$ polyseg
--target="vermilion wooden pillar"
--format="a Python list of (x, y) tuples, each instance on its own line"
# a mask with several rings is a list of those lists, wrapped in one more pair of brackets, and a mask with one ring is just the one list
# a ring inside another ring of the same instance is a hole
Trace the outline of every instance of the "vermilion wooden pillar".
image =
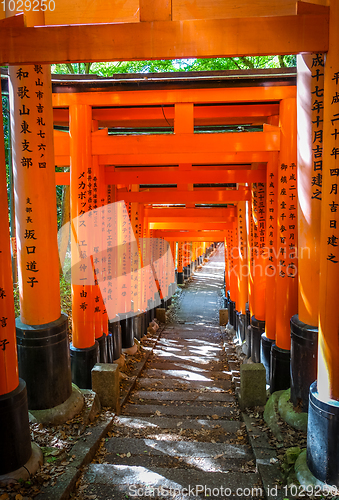
[(183, 243), (182, 241), (178, 241), (178, 253), (177, 272), (177, 283), (179, 284), (183, 284), (184, 282), (183, 263)]
[(20, 317), (16, 320), (19, 369), (19, 374), (27, 383), (28, 406), (31, 410), (48, 409), (65, 402), (70, 396), (72, 391), (68, 337), (68, 321), (66, 316), (60, 313), (59, 266), (57, 235), (57, 221), (55, 205), (55, 185), (53, 135), (53, 124), (50, 67), (38, 64), (28, 66), (12, 66), (9, 70), (9, 84), (11, 115), (13, 166), (20, 295)]
[[(91, 227), (91, 231), (86, 238), (91, 245), (91, 259), (94, 275), (94, 284), (92, 289), (93, 299), (93, 311), (95, 338), (99, 345), (99, 359), (101, 363), (107, 363), (107, 345), (108, 321), (107, 314), (100, 287), (100, 271), (106, 263), (102, 261), (108, 255), (102, 256), (106, 251), (105, 243), (102, 239), (103, 232), (102, 224), (100, 207), (106, 200), (101, 198), (106, 195), (106, 188), (104, 180), (104, 167), (99, 165), (98, 156), (92, 156), (92, 167), (91, 172), (88, 176), (88, 195), (91, 200), (92, 209), (90, 219)], [(97, 130), (97, 122), (92, 120), (92, 131)]]
[(297, 312), (298, 292), (297, 259), (297, 206), (298, 202), (297, 191), (297, 132), (296, 99), (292, 98), (281, 101), (280, 108), (281, 146), (278, 171), (278, 225), (277, 230), (278, 244), (276, 290), (276, 340), (271, 349), (271, 391), (286, 389), (290, 386), (290, 319)]
[(323, 94), (324, 82), (324, 54), (304, 54), (297, 57), (298, 78), (297, 83), (298, 149), (298, 201), (299, 205), (298, 214), (298, 314), (291, 318), (291, 402), (304, 412), (308, 412), (309, 394), (309, 386), (315, 381), (317, 372), (318, 322), (319, 300), (320, 235), (321, 210), (322, 198), (322, 171), (323, 131), (323, 97), (316, 94)]
[(10, 238), (8, 216), (6, 171), (3, 129), (2, 104), (0, 110), (0, 209), (1, 213), (0, 222), (1, 241), (0, 250), (0, 372), (0, 427), (2, 431), (2, 445), (0, 449), (0, 476), (21, 468), (29, 459), (32, 454), (28, 414), (26, 383), (18, 375), (17, 346), (16, 342), (12, 271), (10, 245)]
[(237, 206), (237, 225), (238, 239), (237, 243), (238, 247), (239, 262), (238, 287), (238, 321), (237, 336), (242, 343), (245, 339), (245, 324), (246, 306), (248, 299), (248, 272), (247, 249), (246, 211), (246, 201), (240, 201)]
[(310, 390), (307, 443), (307, 463), (312, 473), (322, 481), (339, 486), (339, 466), (337, 440), (339, 429), (339, 339), (338, 335), (339, 327), (338, 291), (339, 268), (339, 195), (338, 191), (339, 167), (339, 6), (338, 0), (333, 0), (330, 5), (329, 50), (326, 57), (325, 70), (324, 91), (318, 86), (317, 93), (322, 94), (322, 99), (324, 103), (322, 181), (321, 229), (320, 244), (319, 319), (318, 369), (317, 374), (317, 381), (312, 384)]
[(276, 285), (277, 263), (276, 254), (277, 256), (277, 219), (278, 163), (279, 160), (278, 153), (271, 153), (270, 158), (267, 164), (266, 183), (266, 232), (265, 253), (266, 258), (265, 273), (266, 286), (265, 300), (266, 304), (265, 309), (265, 331), (261, 337), (261, 349), (260, 358), (266, 369), (266, 380), (269, 385), (270, 381), (270, 356), (272, 344), (275, 342), (276, 324)]
[[(91, 388), (91, 369), (98, 360), (99, 352), (99, 346), (95, 339), (95, 326), (94, 319), (95, 297), (93, 292), (94, 278), (93, 269), (89, 272), (92, 261), (91, 256), (93, 247), (91, 234), (82, 233), (89, 222), (88, 216), (93, 207), (89, 184), (92, 182), (92, 158), (91, 143), (92, 121), (92, 110), (89, 105), (70, 105), (69, 112), (70, 142), (70, 157), (71, 161), (70, 178), (71, 204), (72, 266), (72, 343), (71, 348), (72, 370), (72, 379), (80, 388)], [(78, 234), (87, 235), (79, 240)]]
[(251, 287), (251, 303), (252, 307), (251, 326), (251, 357), (254, 362), (260, 362), (261, 336), (265, 328), (265, 302), (266, 280), (265, 272), (266, 268), (265, 254), (264, 249), (265, 249), (266, 223), (265, 217), (266, 209), (266, 202), (265, 198), (266, 188), (265, 184), (252, 184), (252, 204), (253, 236), (253, 244), (251, 264), (251, 276), (252, 280)]

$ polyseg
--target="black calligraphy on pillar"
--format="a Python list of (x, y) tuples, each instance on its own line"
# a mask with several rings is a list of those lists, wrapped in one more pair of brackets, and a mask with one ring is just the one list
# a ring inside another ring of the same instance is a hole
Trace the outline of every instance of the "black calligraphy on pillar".
[(312, 159), (313, 166), (312, 185), (312, 199), (321, 201), (322, 197), (322, 173), (323, 161), (322, 157), (323, 149), (323, 117), (324, 101), (323, 97), (324, 91), (324, 58), (323, 54), (313, 54), (311, 70), (312, 84), (312, 88), (311, 92), (312, 98)]
[(339, 232), (338, 211), (339, 205), (337, 196), (338, 192), (339, 174), (339, 144), (338, 140), (339, 130), (339, 70), (333, 72), (332, 80), (335, 84), (335, 91), (334, 91), (330, 101), (331, 112), (330, 127), (330, 136), (331, 140), (329, 169), (330, 177), (329, 175), (330, 181), (327, 186), (328, 190), (327, 205), (326, 207), (329, 212), (329, 218), (328, 227), (326, 228), (327, 248), (327, 260), (336, 265), (339, 261), (339, 254), (338, 250), (339, 242)]
[(39, 271), (38, 265), (35, 259), (31, 260), (27, 256), (31, 254), (35, 254), (36, 246), (35, 242), (37, 239), (35, 232), (35, 230), (31, 228), (31, 224), (33, 224), (33, 209), (31, 200), (28, 196), (26, 199), (26, 219), (25, 221), (27, 225), (24, 233), (24, 237), (26, 249), (26, 261), (27, 279), (26, 283), (32, 288), (39, 282), (35, 273), (38, 273)]
[(277, 216), (276, 211), (276, 192), (275, 188), (276, 184), (275, 174), (270, 171), (269, 176), (268, 192), (267, 201), (267, 217), (268, 227), (267, 236), (268, 258), (268, 269), (275, 275), (274, 260), (275, 240), (276, 220)]
[(246, 229), (245, 228), (245, 212), (242, 207), (242, 206), (241, 202), (238, 206), (238, 220), (239, 240), (239, 248), (242, 259), (245, 259), (245, 254), (246, 250), (245, 249), (245, 233)]

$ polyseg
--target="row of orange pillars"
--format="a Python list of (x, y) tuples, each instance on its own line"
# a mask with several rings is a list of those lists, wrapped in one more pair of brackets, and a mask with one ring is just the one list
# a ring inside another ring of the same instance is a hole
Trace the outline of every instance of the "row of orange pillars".
[(329, 484), (339, 486), (339, 448), (338, 444), (339, 418), (339, 331), (338, 294), (339, 238), (338, 232), (339, 122), (339, 59), (328, 54), (326, 61), (307, 57), (298, 60), (297, 108), (282, 102), (280, 108), (281, 146), (278, 159), (267, 163), (267, 183), (252, 185), (251, 202), (238, 202), (237, 207), (237, 220), (232, 230), (228, 230), (225, 239), (225, 301), (229, 314), (229, 328), (234, 329), (240, 342), (246, 341), (247, 354), (255, 362), (262, 362), (266, 369), (267, 380), (271, 392), (291, 388), (291, 398), (295, 411), (308, 412), (307, 447), (307, 465), (316, 478)]
[[(10, 67), (11, 122), (16, 221), (17, 225), (17, 254), (19, 281), (20, 317), (15, 319), (7, 196), (5, 155), (3, 133), (0, 142), (0, 202), (1, 206), (0, 231), (1, 236), (0, 261), (0, 422), (1, 435), (0, 458), (0, 479), (25, 466), (32, 456), (28, 411), (51, 410), (60, 405), (65, 405), (72, 400), (72, 382), (81, 388), (91, 388), (91, 370), (97, 362), (110, 363), (118, 361), (122, 352), (133, 354), (136, 350), (134, 338), (140, 339), (146, 334), (148, 325), (154, 319), (156, 306), (168, 307), (177, 285), (176, 278), (181, 284), (214, 248), (213, 242), (170, 241), (152, 237), (152, 231), (144, 221), (141, 207), (136, 203), (115, 202), (115, 186), (104, 186), (97, 165), (87, 156), (83, 138), (79, 137), (72, 154), (84, 168), (72, 173), (76, 176), (75, 194), (71, 207), (71, 221), (57, 233), (53, 139), (53, 124), (50, 68), (42, 65)], [(68, 317), (61, 312), (58, 239), (71, 241), (71, 265), (67, 273), (71, 280), (72, 296), (72, 343), (69, 347)], [(85, 206), (81, 193), (91, 193), (91, 206)], [(78, 124), (83, 123), (82, 117), (78, 116)]]

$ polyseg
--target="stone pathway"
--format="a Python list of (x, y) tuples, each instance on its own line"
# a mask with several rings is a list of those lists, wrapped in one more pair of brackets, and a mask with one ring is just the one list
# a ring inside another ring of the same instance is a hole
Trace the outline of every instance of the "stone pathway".
[(212, 498), (263, 498), (260, 476), (256, 471), (255, 461), (235, 397), (231, 381), (231, 374), (224, 349), (218, 321), (218, 310), (220, 306), (220, 293), (223, 282), (223, 249), (217, 252), (184, 289), (176, 315), (178, 322), (166, 326), (128, 402), (116, 420), (105, 444), (106, 452), (96, 459), (104, 463), (91, 463), (86, 469), (77, 493), (81, 499), (122, 499), (139, 497), (164, 498), (194, 498), (198, 496)]

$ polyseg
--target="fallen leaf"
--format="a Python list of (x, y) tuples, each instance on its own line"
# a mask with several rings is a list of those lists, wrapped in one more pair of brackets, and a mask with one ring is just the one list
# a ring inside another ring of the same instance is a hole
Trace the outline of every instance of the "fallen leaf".
[(131, 453), (129, 451), (126, 455), (127, 458), (131, 457)]
[(212, 414), (212, 419), (217, 420), (215, 419), (219, 419), (219, 416), (215, 414), (213, 416)]

